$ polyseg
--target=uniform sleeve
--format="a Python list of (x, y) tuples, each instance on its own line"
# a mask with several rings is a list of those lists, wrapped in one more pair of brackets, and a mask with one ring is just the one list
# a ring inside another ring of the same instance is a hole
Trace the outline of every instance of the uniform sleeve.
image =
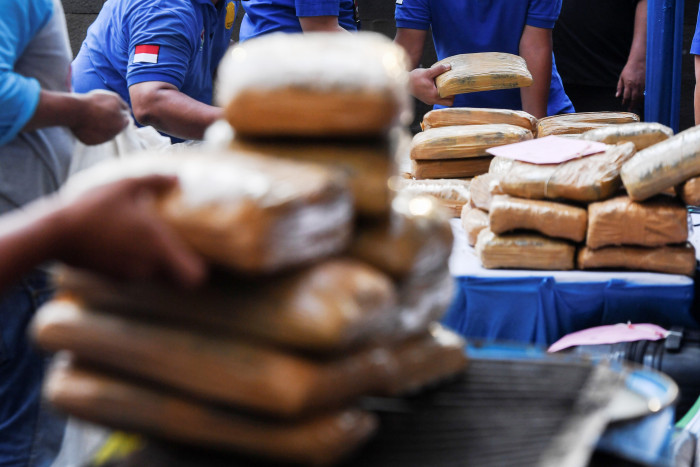
[(332, 16), (340, 16), (340, 0), (295, 0), (296, 17)]
[(3, 2), (2, 13), (0, 17), (0, 145), (4, 145), (15, 137), (29, 121), (34, 114), (38, 105), (41, 90), (39, 82), (35, 79), (22, 76), (14, 71), (15, 64), (33, 37), (47, 24), (53, 13), (53, 4), (49, 1), (28, 2), (24, 0), (13, 0)]
[(428, 4), (428, 0), (396, 0), (395, 14), (396, 28), (402, 28), (422, 30), (429, 30), (431, 23), (431, 18), (430, 9)]
[(149, 81), (159, 81), (169, 83), (180, 89), (184, 83), (189, 65), (201, 41), (200, 32), (195, 33), (196, 21), (192, 12), (176, 8), (169, 9), (158, 6), (147, 6), (141, 8), (129, 18), (128, 49), (129, 58), (126, 75), (127, 86)]
[(700, 9), (698, 15), (696, 22), (696, 27), (691, 46), (690, 53), (694, 55), (700, 55)]
[(561, 11), (562, 4), (562, 0), (531, 0), (528, 8), (528, 12), (526, 20), (526, 24), (530, 26), (546, 29), (553, 29)]

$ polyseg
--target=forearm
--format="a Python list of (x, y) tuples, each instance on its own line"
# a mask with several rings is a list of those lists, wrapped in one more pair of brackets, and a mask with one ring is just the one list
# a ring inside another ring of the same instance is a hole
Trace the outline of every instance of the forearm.
[(339, 24), (337, 16), (311, 16), (307, 17), (298, 17), (303, 32), (347, 32)]
[(646, 61), (647, 17), (647, 0), (641, 0), (637, 5), (636, 9), (633, 39), (627, 63), (631, 63), (645, 65)]
[(223, 117), (222, 109), (202, 103), (188, 96), (176, 89), (159, 89), (151, 93), (137, 104), (132, 96), (132, 102), (134, 115), (137, 121), (143, 125), (150, 125), (167, 134), (184, 139), (202, 139), (205, 131), (212, 123)]
[(530, 87), (521, 88), (522, 109), (539, 119), (547, 116), (547, 105), (551, 82), (552, 66), (552, 45), (551, 30), (536, 28), (527, 25), (521, 39), (519, 52), (525, 61), (534, 81)]
[(38, 265), (52, 258), (58, 257), (65, 246), (65, 238), (62, 227), (62, 222), (58, 209), (58, 201), (53, 199), (36, 202), (25, 209), (5, 216), (0, 221), (0, 293), (10, 285), (17, 282), (22, 276)]
[(414, 29), (398, 28), (395, 37), (394, 42), (402, 47), (407, 53), (409, 60), (409, 69), (412, 70), (419, 66), (422, 58), (427, 31)]
[(81, 119), (85, 109), (84, 101), (76, 94), (61, 92), (43, 90), (40, 92), (39, 103), (33, 116), (24, 127), (22, 131), (30, 131), (45, 127), (56, 126), (66, 126), (71, 128), (76, 126)]

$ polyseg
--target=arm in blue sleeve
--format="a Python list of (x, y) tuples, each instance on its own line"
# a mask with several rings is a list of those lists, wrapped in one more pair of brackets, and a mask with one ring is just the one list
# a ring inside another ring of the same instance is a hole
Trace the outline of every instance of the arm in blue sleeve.
[(528, 9), (526, 24), (529, 26), (546, 29), (553, 29), (561, 11), (562, 0), (532, 0)]
[(11, 0), (3, 3), (3, 10), (0, 16), (0, 145), (3, 145), (15, 138), (32, 117), (39, 103), (40, 86), (37, 80), (20, 75), (14, 71), (15, 64), (28, 44), (38, 31), (45, 26), (53, 13), (52, 3), (48, 1), (27, 2), (26, 0)]
[(301, 17), (328, 16), (340, 16), (340, 0), (295, 0), (295, 4), (296, 16)]
[(423, 30), (427, 31), (430, 27), (432, 19), (430, 8), (426, 0), (402, 0), (396, 2), (395, 11), (396, 28)]

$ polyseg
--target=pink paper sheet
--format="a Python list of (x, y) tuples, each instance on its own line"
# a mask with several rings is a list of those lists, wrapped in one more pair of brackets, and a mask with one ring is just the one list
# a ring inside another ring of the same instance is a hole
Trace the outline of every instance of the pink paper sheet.
[(556, 164), (577, 158), (586, 156), (606, 151), (607, 145), (599, 142), (567, 138), (553, 135), (522, 142), (500, 146), (488, 149), (487, 152), (495, 156), (502, 157), (535, 164)]
[(669, 333), (665, 328), (652, 324), (624, 324), (620, 324), (595, 327), (569, 334), (563, 337), (549, 347), (548, 352), (556, 352), (570, 347), (582, 345), (610, 344), (621, 342), (631, 342), (641, 340), (659, 340), (667, 337)]

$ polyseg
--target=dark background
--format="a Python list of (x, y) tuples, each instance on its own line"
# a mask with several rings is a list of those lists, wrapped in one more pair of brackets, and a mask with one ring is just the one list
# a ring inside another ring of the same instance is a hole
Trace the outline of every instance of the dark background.
[[(681, 130), (692, 126), (694, 121), (693, 110), (693, 94), (695, 82), (694, 71), (694, 57), (688, 53), (694, 32), (698, 9), (698, 0), (685, 0), (685, 9), (682, 75), (681, 104), (680, 126)], [(70, 38), (74, 54), (76, 54), (85, 35), (87, 28), (95, 18), (105, 0), (62, 0), (67, 19)], [(393, 38), (395, 31), (393, 16), (394, 10), (394, 0), (359, 0), (360, 15), (363, 29), (379, 32)], [(432, 43), (429, 38), (422, 62), (422, 66), (429, 66), (437, 60)], [(429, 108), (418, 101), (416, 107), (417, 116), (422, 116)], [(238, 15), (234, 35), (237, 40), (238, 29), (242, 15)]]

